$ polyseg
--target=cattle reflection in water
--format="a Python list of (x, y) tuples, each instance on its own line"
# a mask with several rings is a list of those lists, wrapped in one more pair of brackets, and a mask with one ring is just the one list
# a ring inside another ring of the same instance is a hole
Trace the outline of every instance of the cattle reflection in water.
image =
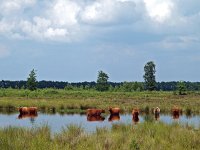
[(177, 118), (178, 120), (182, 111), (179, 107), (175, 106), (176, 107), (173, 107), (172, 111), (173, 119), (177, 120)]
[(135, 124), (139, 122), (139, 109), (133, 109), (132, 114), (133, 119), (132, 117), (132, 119)]
[(119, 113), (118, 115), (116, 115), (118, 114), (114, 115), (111, 114), (108, 119), (108, 121), (119, 121), (120, 119)]
[(155, 120), (157, 120), (158, 121), (160, 117), (160, 114), (154, 114)]
[(18, 119), (33, 118), (35, 118), (39, 115), (35, 114), (19, 114), (18, 117)]
[(104, 121), (105, 119), (106, 118), (99, 115), (97, 116), (91, 116), (87, 115), (87, 121), (92, 121), (90, 122), (95, 121)]

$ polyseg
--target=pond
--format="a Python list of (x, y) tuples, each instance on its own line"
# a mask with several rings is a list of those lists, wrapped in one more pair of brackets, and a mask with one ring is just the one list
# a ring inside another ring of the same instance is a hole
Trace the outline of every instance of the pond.
[(152, 114), (148, 115), (144, 114), (143, 115), (139, 115), (139, 122), (134, 122), (132, 119), (132, 115), (130, 114), (120, 114), (120, 116), (114, 116), (104, 115), (104, 117), (92, 117), (88, 118), (86, 115), (76, 114), (62, 114), (62, 115), (57, 113), (53, 114), (48, 114), (38, 113), (38, 116), (19, 116), (19, 114), (0, 114), (0, 127), (16, 126), (21, 127), (36, 127), (41, 126), (45, 124), (48, 125), (51, 129), (53, 133), (62, 131), (61, 130), (63, 126), (64, 127), (71, 124), (81, 125), (87, 132), (91, 132), (96, 131), (97, 126), (98, 127), (108, 127), (108, 128), (112, 127), (112, 124), (118, 124), (122, 123), (131, 124), (140, 124), (141, 122), (148, 121), (158, 122), (159, 121), (169, 124), (171, 124), (175, 122), (181, 124), (185, 125), (194, 126), (195, 128), (199, 128), (200, 126), (200, 115), (194, 115), (190, 116), (182, 115), (178, 118), (174, 119), (173, 118), (170, 114), (160, 114), (160, 117), (156, 120)]

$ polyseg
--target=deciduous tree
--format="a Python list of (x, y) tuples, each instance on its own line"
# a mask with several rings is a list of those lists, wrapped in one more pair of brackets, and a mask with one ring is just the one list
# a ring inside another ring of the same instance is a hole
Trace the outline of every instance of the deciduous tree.
[(107, 91), (109, 88), (108, 80), (109, 78), (107, 74), (102, 71), (99, 71), (98, 74), (97, 82), (96, 89), (99, 91)]
[(156, 85), (155, 74), (156, 70), (155, 69), (155, 65), (153, 61), (149, 61), (149, 63), (148, 61), (144, 67), (144, 70), (145, 74), (143, 75), (145, 83), (145, 89), (151, 91), (156, 89)]
[(185, 95), (186, 93), (186, 89), (187, 91), (186, 87), (186, 83), (185, 85), (184, 81), (179, 81), (177, 84), (177, 88), (180, 96), (181, 95)]

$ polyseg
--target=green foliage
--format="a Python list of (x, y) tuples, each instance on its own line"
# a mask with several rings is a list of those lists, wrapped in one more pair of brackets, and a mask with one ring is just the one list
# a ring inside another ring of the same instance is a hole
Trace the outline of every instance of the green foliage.
[(37, 88), (37, 83), (35, 70), (33, 69), (30, 73), (28, 78), (27, 79), (27, 88), (32, 91), (36, 90)]
[(97, 82), (96, 89), (99, 91), (108, 91), (109, 87), (108, 80), (109, 78), (107, 74), (102, 71), (99, 71), (98, 74)]
[(64, 89), (67, 90), (73, 90), (74, 88), (71, 84), (67, 84), (67, 87), (66, 85)]
[[(96, 82), (83, 82), (71, 83), (59, 81), (38, 81), (37, 84), (37, 89), (53, 88), (56, 89), (63, 89), (76, 91), (87, 90), (96, 90)], [(26, 85), (27, 85), (27, 81), (13, 81), (5, 80), (7, 81), (2, 80), (1, 82), (0, 80), (0, 88), (4, 88), (21, 89), (25, 89)], [(170, 82), (157, 82), (156, 85), (156, 90), (161, 91), (175, 91), (176, 93), (177, 87), (177, 81), (172, 81)], [(189, 93), (191, 93), (194, 91), (200, 91), (200, 82), (184, 82)], [(108, 82), (109, 86), (109, 91), (114, 91), (112, 92), (121, 91), (127, 91), (122, 87), (123, 83), (119, 82), (121, 83), (111, 82), (110, 81)], [(133, 82), (134, 86), (133, 84), (134, 92), (136, 88), (134, 87), (138, 87), (139, 88), (135, 91), (143, 91), (144, 89), (144, 83), (142, 82)], [(112, 86), (111, 88), (110, 90), (110, 86)]]
[(144, 70), (145, 74), (143, 75), (145, 82), (145, 88), (150, 91), (152, 91), (156, 89), (156, 85), (155, 74), (156, 70), (155, 69), (155, 65), (153, 61), (149, 61), (151, 62), (146, 62), (148, 63), (144, 66)]
[(180, 81), (179, 83), (178, 81), (177, 87), (179, 95), (186, 95), (186, 90), (187, 92), (186, 86), (184, 81)]
[(120, 86), (120, 90), (124, 92), (130, 92), (137, 91), (141, 91), (145, 88), (143, 88), (143, 83), (139, 82), (125, 82)]
[(131, 82), (124, 82), (121, 87), (123, 91), (127, 92), (131, 92), (134, 91), (133, 83)]

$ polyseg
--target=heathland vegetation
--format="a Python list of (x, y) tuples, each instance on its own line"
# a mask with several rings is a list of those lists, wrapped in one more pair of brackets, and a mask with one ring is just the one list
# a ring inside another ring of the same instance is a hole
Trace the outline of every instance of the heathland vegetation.
[(25, 128), (14, 127), (0, 128), (0, 149), (7, 150), (29, 149), (33, 150), (44, 149), (55, 150), (59, 149), (80, 150), (84, 149), (85, 150), (136, 150), (159, 149), (169, 150), (171, 149), (190, 150), (188, 149), (199, 150), (200, 148), (200, 130), (192, 127), (185, 126), (181, 126), (177, 124), (168, 125), (161, 123), (156, 123), (147, 122), (136, 125), (126, 124), (113, 124), (111, 129), (106, 128), (97, 128), (95, 132), (91, 133), (86, 133), (81, 126), (77, 125), (69, 125), (64, 128), (60, 133), (53, 134), (48, 126), (44, 126), (36, 128), (29, 129)]
[(42, 110), (47, 112), (52, 111), (79, 112), (84, 112), (88, 108), (99, 108), (106, 109), (110, 106), (114, 107), (115, 106), (120, 107), (123, 111), (127, 112), (131, 111), (134, 106), (142, 110), (151, 111), (152, 108), (157, 106), (161, 108), (162, 112), (170, 112), (171, 108), (175, 105), (180, 106), (184, 111), (191, 110), (192, 112), (199, 113), (200, 111), (200, 92), (191, 92), (186, 95), (180, 95), (173, 92), (150, 91), (138, 92), (101, 92), (94, 90), (81, 90), (73, 91), (75, 90), (53, 89), (39, 89), (32, 91), (25, 89), (13, 89), (7, 88), (9, 89), (0, 89), (0, 110), (5, 111), (9, 110), (10, 111), (16, 111), (16, 108), (20, 106), (35, 106)]

